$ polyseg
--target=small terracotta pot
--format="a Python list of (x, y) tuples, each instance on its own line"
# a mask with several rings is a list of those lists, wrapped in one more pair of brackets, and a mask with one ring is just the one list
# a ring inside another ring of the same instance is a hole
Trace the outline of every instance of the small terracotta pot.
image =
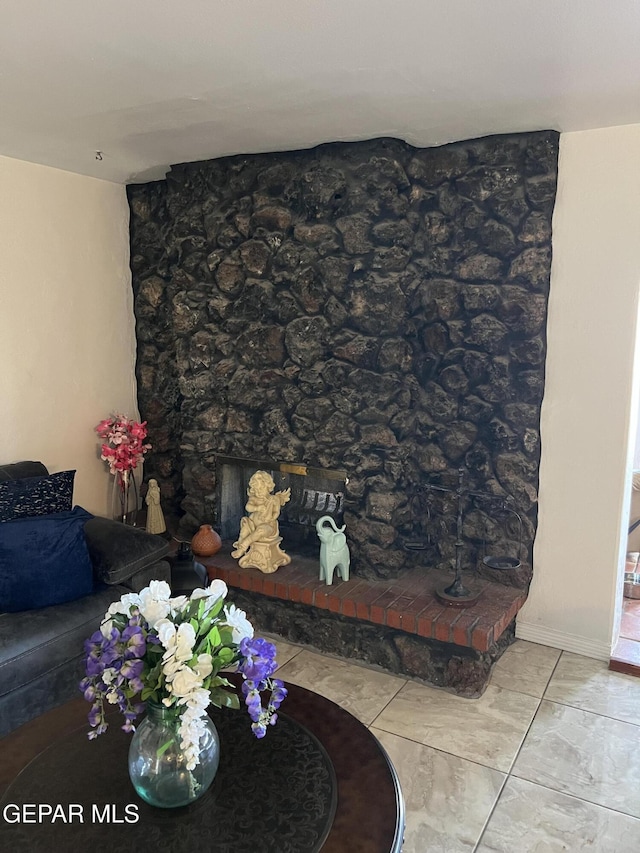
[(194, 555), (205, 557), (213, 556), (220, 550), (222, 543), (220, 536), (209, 524), (203, 524), (191, 540), (191, 548)]

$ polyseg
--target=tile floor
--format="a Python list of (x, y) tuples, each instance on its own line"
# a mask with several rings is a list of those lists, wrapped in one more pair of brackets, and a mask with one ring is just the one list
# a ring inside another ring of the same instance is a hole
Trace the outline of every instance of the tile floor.
[(607, 663), (517, 640), (496, 664), (488, 688), (480, 699), (466, 699), (403, 678), (334, 658), (276, 639), (281, 678), (318, 692), (350, 711), (375, 733), (394, 763), (402, 785), (408, 815), (403, 853), (456, 853), (464, 851), (512, 853), (547, 853), (590, 850), (596, 853), (637, 853), (640, 849), (640, 679), (608, 670)]

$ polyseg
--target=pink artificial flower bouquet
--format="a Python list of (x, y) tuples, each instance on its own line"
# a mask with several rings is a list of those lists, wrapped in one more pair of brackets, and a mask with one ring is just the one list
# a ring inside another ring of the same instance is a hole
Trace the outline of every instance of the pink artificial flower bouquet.
[(115, 475), (119, 472), (127, 472), (136, 468), (141, 458), (151, 449), (151, 444), (143, 443), (147, 435), (146, 422), (139, 423), (121, 414), (115, 414), (101, 421), (94, 429), (103, 441), (101, 448), (101, 459), (109, 463), (110, 473)]

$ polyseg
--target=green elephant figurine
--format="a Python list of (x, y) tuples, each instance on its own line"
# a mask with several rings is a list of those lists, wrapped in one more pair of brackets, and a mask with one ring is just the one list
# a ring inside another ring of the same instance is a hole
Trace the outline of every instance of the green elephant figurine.
[(350, 554), (345, 534), (344, 535), (345, 526), (338, 528), (332, 516), (325, 515), (318, 519), (316, 526), (316, 531), (321, 542), (320, 555), (320, 580), (324, 580), (328, 586), (332, 584), (334, 571), (337, 569), (339, 576), (345, 581), (349, 580)]

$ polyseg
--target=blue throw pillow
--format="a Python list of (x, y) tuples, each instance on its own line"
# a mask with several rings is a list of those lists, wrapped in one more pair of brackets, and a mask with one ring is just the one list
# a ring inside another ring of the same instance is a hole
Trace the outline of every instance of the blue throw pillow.
[(73, 600), (93, 592), (93, 577), (92, 566), (84, 534), (84, 524), (94, 516), (80, 507), (75, 507), (72, 511), (31, 518), (22, 518), (0, 524), (0, 612), (14, 612), (40, 608)]
[(72, 505), (75, 470), (69, 470), (41, 477), (34, 477), (0, 482), (0, 521), (8, 521), (18, 518), (53, 514), (72, 510)]

